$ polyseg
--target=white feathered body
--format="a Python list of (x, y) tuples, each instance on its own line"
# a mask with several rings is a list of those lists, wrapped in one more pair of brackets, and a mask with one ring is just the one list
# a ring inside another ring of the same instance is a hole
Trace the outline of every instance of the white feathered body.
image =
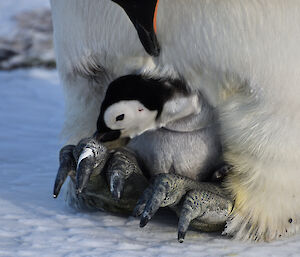
[(271, 240), (293, 234), (299, 230), (300, 214), (300, 104), (300, 2), (296, 0), (207, 0), (160, 0), (158, 9), (157, 26), (157, 36), (161, 46), (161, 55), (155, 59), (150, 58), (145, 52), (132, 25), (122, 9), (108, 0), (52, 0), (53, 15), (58, 68), (65, 89), (66, 101), (66, 123), (65, 130), (70, 142), (76, 143), (80, 138), (90, 135), (96, 130), (96, 121), (105, 89), (111, 80), (122, 75), (156, 66), (169, 68), (182, 74), (193, 89), (200, 89), (220, 113), (221, 133), (226, 158), (235, 168), (226, 184), (235, 197), (235, 209), (225, 231), (241, 239)]

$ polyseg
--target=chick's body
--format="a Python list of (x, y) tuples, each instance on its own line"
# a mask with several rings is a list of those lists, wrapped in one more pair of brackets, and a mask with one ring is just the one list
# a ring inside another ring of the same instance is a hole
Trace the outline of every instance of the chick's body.
[(165, 127), (154, 130), (147, 131), (139, 136), (132, 139), (127, 146), (129, 148), (135, 152), (143, 167), (150, 177), (162, 173), (172, 173), (200, 181), (204, 181), (208, 179), (216, 169), (220, 167), (223, 161), (222, 154), (222, 147), (220, 141), (218, 130), (218, 126), (215, 113), (211, 106), (199, 95), (198, 99), (201, 106), (201, 110), (198, 114), (194, 114), (176, 121), (168, 123)]

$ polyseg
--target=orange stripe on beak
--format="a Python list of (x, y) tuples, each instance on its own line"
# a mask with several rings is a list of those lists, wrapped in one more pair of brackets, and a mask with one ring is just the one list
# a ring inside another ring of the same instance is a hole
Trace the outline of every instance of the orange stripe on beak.
[(157, 11), (159, 3), (159, 0), (157, 0), (156, 6), (155, 9), (153, 23), (154, 31), (156, 34), (157, 28)]

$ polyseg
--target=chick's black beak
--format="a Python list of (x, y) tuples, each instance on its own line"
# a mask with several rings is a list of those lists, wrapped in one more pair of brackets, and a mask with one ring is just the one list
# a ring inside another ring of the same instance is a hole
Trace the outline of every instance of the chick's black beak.
[(108, 131), (103, 133), (97, 131), (94, 135), (93, 137), (99, 142), (103, 143), (112, 141), (116, 140), (120, 138), (121, 134), (120, 130), (110, 130), (112, 131)]
[(121, 136), (121, 131), (119, 130), (113, 130), (108, 127), (107, 126), (104, 121), (104, 112), (105, 108), (102, 104), (99, 116), (97, 122), (97, 129), (93, 136), (94, 139), (99, 142), (102, 143), (113, 141), (119, 139)]
[(136, 29), (141, 42), (144, 47), (146, 51), (149, 55), (157, 57), (160, 52), (160, 47), (155, 33), (156, 29), (156, 14), (158, 2), (160, 0), (111, 0), (121, 6), (125, 11)]

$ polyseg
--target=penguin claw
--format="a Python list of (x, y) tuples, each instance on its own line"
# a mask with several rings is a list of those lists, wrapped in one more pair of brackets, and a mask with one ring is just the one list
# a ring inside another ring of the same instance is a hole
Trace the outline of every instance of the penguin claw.
[(232, 201), (221, 187), (215, 184), (210, 183), (198, 182), (173, 174), (159, 174), (154, 178), (154, 182), (145, 190), (142, 196), (139, 200), (134, 210), (133, 215), (137, 217), (140, 216), (140, 227), (146, 226), (160, 207), (170, 206), (179, 215), (178, 232), (178, 242), (183, 243), (190, 224), (194, 227), (204, 231), (220, 231), (223, 227), (231, 212), (233, 206)]
[(177, 204), (185, 193), (186, 193), (185, 184), (181, 177), (174, 174), (159, 174), (154, 178), (154, 183), (147, 188), (138, 202), (135, 208), (134, 212), (134, 216), (141, 216), (140, 226), (144, 227), (155, 214), (160, 207), (172, 206)]
[(151, 196), (153, 191), (153, 186), (151, 183), (144, 191), (142, 195), (138, 201), (134, 209), (132, 216), (137, 217), (141, 216), (144, 211), (146, 204), (148, 200)]
[(102, 170), (108, 159), (109, 154), (107, 149), (102, 145), (93, 137), (83, 139), (79, 142), (77, 146), (73, 145), (68, 145), (63, 147), (60, 151), (59, 160), (60, 160), (60, 164), (55, 181), (53, 192), (53, 197), (57, 198), (63, 185), (69, 175), (73, 181), (76, 185), (76, 193), (81, 194), (86, 187), (92, 175), (98, 175)]
[(140, 228), (142, 228), (146, 226), (151, 218), (151, 216), (149, 214), (144, 212), (141, 218), (140, 223)]
[(81, 194), (83, 192), (87, 185), (89, 181), (93, 171), (93, 160), (90, 160), (86, 158), (86, 160), (82, 160), (77, 166), (76, 175), (76, 192), (77, 194)]
[(232, 201), (224, 191), (222, 194), (221, 188), (214, 184), (206, 183), (205, 188), (199, 189), (195, 189), (188, 192), (184, 197), (183, 203), (180, 211), (179, 211), (178, 234), (178, 241), (182, 243), (190, 225), (191, 224), (196, 228), (200, 230), (211, 232), (221, 231), (223, 229), (226, 222), (232, 210)]
[(75, 149), (75, 158), (77, 159), (76, 180), (76, 190), (77, 194), (81, 194), (86, 187), (92, 175), (99, 175), (102, 171), (108, 159), (109, 155), (108, 149), (104, 145), (100, 144), (96, 138), (92, 137), (91, 138), (87, 138), (80, 141), (78, 145)]
[(59, 159), (60, 164), (56, 177), (53, 192), (53, 198), (57, 198), (60, 192), (61, 188), (68, 176), (72, 176), (74, 179), (76, 167), (76, 162), (73, 156), (73, 151), (75, 147), (74, 145), (67, 145), (60, 150)]
[(185, 238), (186, 232), (187, 231), (184, 232), (182, 231), (178, 231), (178, 241), (179, 243), (183, 243)]
[(125, 182), (132, 174), (137, 172), (141, 172), (138, 166), (135, 155), (132, 152), (125, 148), (119, 148), (114, 152), (108, 162), (108, 166), (106, 171), (108, 183), (110, 186), (110, 190), (112, 197), (116, 200), (120, 200), (124, 189)]

